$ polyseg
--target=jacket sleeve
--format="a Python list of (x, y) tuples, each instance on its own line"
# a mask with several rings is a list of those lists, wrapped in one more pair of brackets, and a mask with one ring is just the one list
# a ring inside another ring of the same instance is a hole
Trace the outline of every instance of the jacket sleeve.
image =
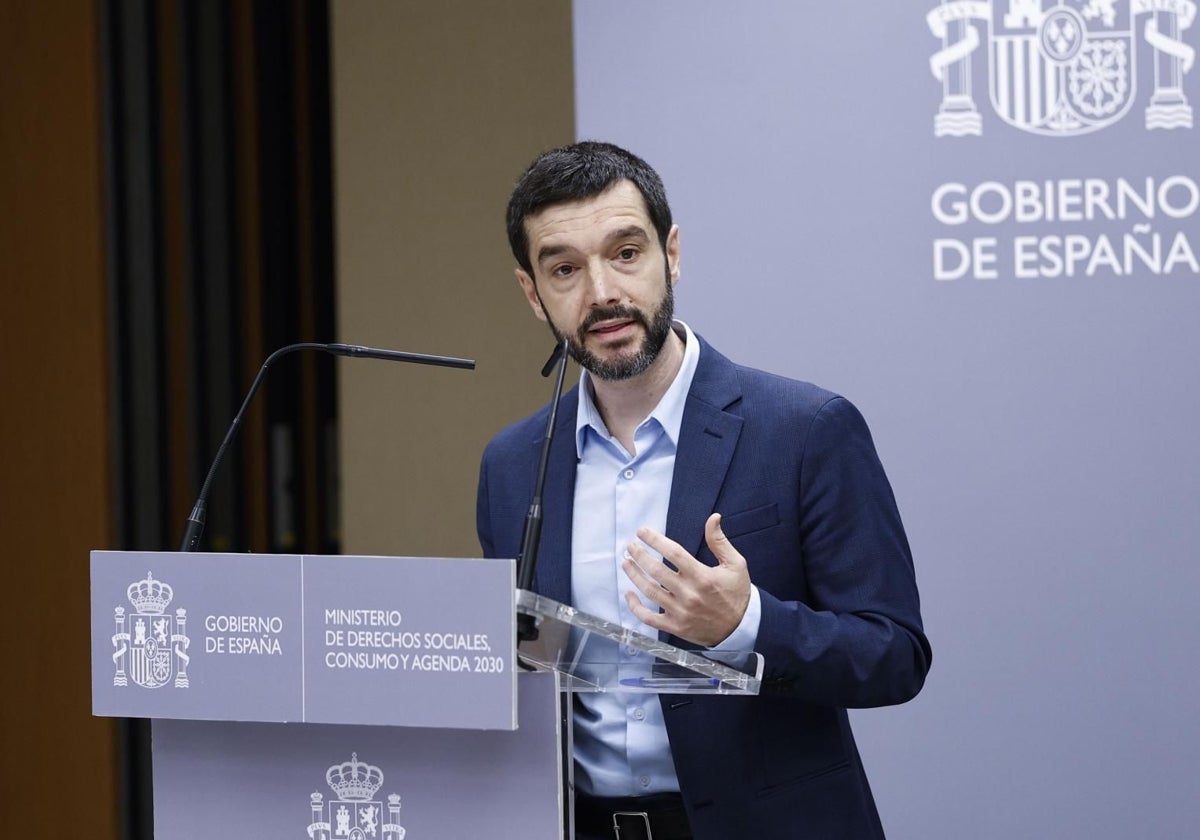
[(765, 657), (764, 691), (788, 694), (810, 702), (843, 707), (866, 707), (902, 703), (916, 695), (922, 686), (931, 661), (931, 650), (923, 630), (912, 558), (894, 498), (863, 417), (849, 401), (834, 396), (816, 412), (806, 433), (799, 475), (799, 557), (775, 558), (775, 562), (800, 563), (806, 594), (802, 600), (783, 600), (761, 590), (761, 620), (756, 648)]

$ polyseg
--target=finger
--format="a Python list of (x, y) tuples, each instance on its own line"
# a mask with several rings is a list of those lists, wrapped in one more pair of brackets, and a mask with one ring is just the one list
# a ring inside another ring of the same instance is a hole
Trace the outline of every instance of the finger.
[(658, 630), (667, 630), (662, 613), (648, 609), (631, 590), (626, 590), (625, 595), (626, 603), (634, 617), (644, 624)]
[(721, 525), (721, 514), (715, 513), (708, 518), (705, 527), (705, 537), (706, 543), (720, 565), (736, 564), (745, 560), (725, 535)]
[(637, 538), (660, 554), (664, 560), (670, 563), (680, 572), (702, 566), (689, 552), (676, 542), (662, 534), (648, 527), (641, 527), (636, 534)]
[(657, 581), (648, 575), (633, 560), (625, 560), (622, 565), (623, 570), (633, 585), (655, 603), (662, 607), (671, 593)]
[(678, 582), (678, 574), (669, 564), (647, 550), (643, 546), (633, 542), (626, 548), (625, 557), (633, 562), (641, 572), (666, 589), (674, 589)]

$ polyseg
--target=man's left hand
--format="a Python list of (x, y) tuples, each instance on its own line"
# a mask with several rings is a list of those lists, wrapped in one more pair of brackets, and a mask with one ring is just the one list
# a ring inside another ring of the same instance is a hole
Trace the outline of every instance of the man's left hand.
[[(711, 647), (721, 642), (733, 632), (742, 620), (750, 600), (751, 583), (745, 558), (732, 546), (720, 527), (721, 514), (713, 513), (705, 524), (705, 541), (719, 563), (713, 568), (697, 560), (677, 543), (649, 528), (640, 528), (636, 535), (640, 541), (630, 545), (622, 568), (636, 587), (663, 610), (659, 613), (648, 609), (632, 590), (625, 592), (625, 599), (634, 616), (649, 626), (694, 643)], [(657, 551), (675, 570), (648, 552), (645, 546)]]

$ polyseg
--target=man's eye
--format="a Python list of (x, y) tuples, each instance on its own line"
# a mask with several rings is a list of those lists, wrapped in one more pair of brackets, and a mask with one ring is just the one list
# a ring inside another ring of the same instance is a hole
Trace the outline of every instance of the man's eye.
[(574, 268), (568, 264), (564, 264), (555, 267), (552, 271), (552, 275), (559, 277), (567, 277), (573, 272)]
[(634, 248), (630, 247), (619, 250), (618, 254), (619, 258), (624, 261), (630, 261), (636, 258), (638, 251)]

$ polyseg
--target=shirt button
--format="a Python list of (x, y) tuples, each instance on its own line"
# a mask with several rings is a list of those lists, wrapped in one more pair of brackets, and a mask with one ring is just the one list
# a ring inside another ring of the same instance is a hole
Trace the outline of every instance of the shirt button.
[(644, 789), (650, 785), (650, 777), (643, 775), (639, 777), (639, 782)]
[(633, 712), (633, 716), (635, 720), (642, 721), (645, 717), (645, 713), (643, 709), (639, 708)]
[(622, 474), (625, 479), (632, 479), (635, 475), (635, 471), (632, 469), (625, 469)]

